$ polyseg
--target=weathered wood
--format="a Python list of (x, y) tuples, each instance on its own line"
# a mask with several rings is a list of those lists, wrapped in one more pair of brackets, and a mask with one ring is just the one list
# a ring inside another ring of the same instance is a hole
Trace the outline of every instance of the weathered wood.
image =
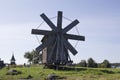
[(79, 21), (77, 19), (75, 20), (70, 24), (62, 30), (62, 33), (66, 33), (67, 32), (79, 23)]
[(37, 35), (35, 34), (42, 35), (50, 35), (54, 33), (53, 31), (41, 30), (36, 29), (32, 29), (32, 32), (30, 33)]
[(67, 39), (71, 39), (76, 40), (85, 41), (85, 37), (83, 36), (70, 34), (64, 34)]
[(61, 51), (60, 47), (61, 49), (60, 40), (60, 35), (57, 35), (57, 44), (56, 51), (57, 49), (56, 54), (56, 61), (59, 60), (60, 60), (60, 49)]
[(56, 49), (55, 51), (55, 49), (57, 45), (57, 41), (55, 41), (53, 45), (54, 46), (48, 46), (52, 48), (50, 52), (49, 53), (47, 52), (49, 55), (47, 61), (48, 59), (48, 63), (53, 63), (54, 62), (53, 59), (55, 56)]
[(46, 23), (50, 26), (53, 31), (57, 31), (57, 28), (56, 27), (48, 17), (47, 17), (44, 13), (40, 15)]
[(63, 37), (64, 45), (65, 45), (67, 49), (69, 49), (72, 54), (75, 55), (77, 54), (77, 52), (75, 48), (65, 39)]
[(57, 28), (58, 26), (59, 32), (62, 28), (62, 12), (60, 11), (58, 11), (57, 24)]
[(54, 41), (54, 37), (49, 37), (48, 39), (39, 46), (36, 48), (36, 51), (40, 52), (42, 50), (46, 47), (47, 47), (53, 43)]
[(43, 53), (44, 54), (44, 58), (47, 59), (43, 61), (47, 63), (45, 64), (56, 64), (58, 65), (63, 64), (63, 65), (69, 62), (70, 60), (71, 62), (71, 59), (69, 55), (68, 50), (74, 55), (78, 54), (77, 53), (76, 49), (69, 43), (68, 39), (78, 40), (83, 41), (85, 41), (85, 37), (84, 36), (69, 34), (66, 33), (79, 23), (79, 21), (77, 19), (72, 22), (63, 29), (62, 28), (62, 11), (58, 11), (57, 22), (57, 26), (55, 26), (52, 22), (44, 13), (40, 15), (45, 22), (49, 25), (52, 30), (50, 31), (46, 30), (32, 29), (32, 34), (45, 35), (45, 39), (42, 40), (43, 43), (35, 49), (39, 52), (44, 49), (48, 49), (45, 51), (46, 53), (47, 54)]

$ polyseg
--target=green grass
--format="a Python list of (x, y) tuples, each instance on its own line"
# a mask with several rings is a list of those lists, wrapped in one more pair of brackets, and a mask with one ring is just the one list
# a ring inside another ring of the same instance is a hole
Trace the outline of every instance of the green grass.
[(50, 74), (55, 74), (59, 76), (59, 77), (63, 79), (57, 79), (60, 80), (120, 80), (120, 69), (112, 69), (108, 68), (110, 69), (104, 68), (81, 68), (79, 67), (74, 70), (65, 70), (67, 71), (59, 70), (47, 69), (43, 69), (43, 67), (41, 66), (34, 66), (29, 68), (27, 67), (22, 67), (12, 68), (10, 69), (14, 69), (22, 72), (22, 74), (16, 75), (6, 75), (6, 74), (8, 70), (7, 68), (0, 69), (0, 80), (20, 80), (20, 78), (25, 78), (29, 75), (33, 76), (32, 80), (45, 80), (49, 73)]

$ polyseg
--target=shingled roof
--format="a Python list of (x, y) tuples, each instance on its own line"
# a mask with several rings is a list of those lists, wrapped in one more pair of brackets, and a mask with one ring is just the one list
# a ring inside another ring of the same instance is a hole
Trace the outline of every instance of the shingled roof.
[(13, 53), (11, 60), (11, 61), (15, 61), (15, 58)]

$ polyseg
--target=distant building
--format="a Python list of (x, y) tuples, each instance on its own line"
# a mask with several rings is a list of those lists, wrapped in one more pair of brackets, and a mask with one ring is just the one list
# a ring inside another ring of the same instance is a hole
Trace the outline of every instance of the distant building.
[(5, 65), (3, 59), (2, 61), (0, 57), (0, 69), (4, 67)]
[(11, 66), (12, 65), (16, 65), (15, 61), (16, 61), (13, 53), (11, 60), (10, 61)]

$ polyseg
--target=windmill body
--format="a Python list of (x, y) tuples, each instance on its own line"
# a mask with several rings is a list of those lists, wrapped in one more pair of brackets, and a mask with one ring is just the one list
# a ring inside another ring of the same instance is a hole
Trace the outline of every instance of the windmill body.
[(62, 12), (60, 11), (58, 11), (57, 22), (57, 26), (55, 26), (52, 22), (44, 13), (40, 15), (42, 18), (49, 26), (52, 30), (51, 31), (45, 30), (36, 29), (32, 29), (32, 34), (39, 35), (44, 35), (44, 38), (42, 40), (42, 44), (36, 48), (36, 51), (40, 52), (41, 50), (42, 52), (43, 57), (42, 61), (43, 60), (42, 62), (46, 64), (52, 64), (63, 65), (68, 63), (71, 62), (70, 56), (69, 55), (68, 50), (74, 55), (78, 54), (77, 53), (76, 49), (68, 42), (68, 39), (79, 40), (84, 41), (85, 39), (85, 37), (84, 36), (69, 34), (66, 33), (79, 23), (79, 21), (77, 19), (73, 21), (73, 22), (69, 24), (64, 28), (62, 28)]

